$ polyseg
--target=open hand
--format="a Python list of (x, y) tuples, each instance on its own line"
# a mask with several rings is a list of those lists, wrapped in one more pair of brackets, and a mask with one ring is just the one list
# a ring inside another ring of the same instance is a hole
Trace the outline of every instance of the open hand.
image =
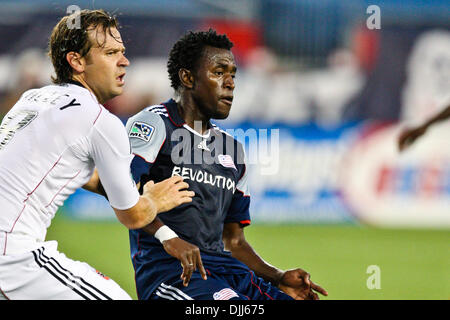
[(292, 297), (297, 300), (320, 300), (317, 292), (327, 297), (328, 292), (324, 289), (310, 280), (310, 274), (307, 272), (299, 268), (285, 271), (282, 277), (278, 286), (281, 290)]
[(165, 212), (170, 210), (184, 203), (192, 202), (192, 197), (196, 194), (192, 191), (188, 191), (187, 188), (190, 186), (185, 182), (181, 176), (174, 176), (155, 184), (152, 180), (146, 183), (143, 188), (143, 196), (149, 196), (155, 204), (157, 208), (157, 213)]
[(193, 272), (198, 269), (203, 279), (205, 280), (207, 279), (206, 272), (203, 266), (199, 248), (196, 246), (189, 243), (178, 237), (177, 237), (164, 241), (163, 242), (163, 247), (167, 253), (180, 261), (183, 268), (183, 271), (180, 277), (183, 281), (183, 285), (186, 286), (188, 285)]

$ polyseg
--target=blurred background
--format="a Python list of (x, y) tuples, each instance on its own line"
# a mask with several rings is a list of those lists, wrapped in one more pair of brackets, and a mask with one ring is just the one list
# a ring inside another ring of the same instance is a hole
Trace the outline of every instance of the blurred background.
[[(395, 146), (400, 129), (425, 121), (450, 104), (450, 5), (448, 1), (390, 0), (381, 1), (353, 0), (222, 0), (106, 1), (0, 0), (0, 102), (0, 120), (25, 90), (49, 84), (53, 69), (46, 53), (48, 38), (53, 27), (72, 4), (82, 9), (104, 9), (118, 17), (131, 65), (128, 69), (124, 94), (106, 103), (106, 107), (123, 120), (147, 106), (168, 100), (173, 95), (166, 69), (168, 53), (176, 40), (188, 31), (212, 28), (227, 35), (235, 45), (232, 50), (238, 65), (235, 94), (230, 118), (216, 123), (224, 129), (243, 129), (244, 133), (256, 134), (257, 140), (241, 137), (248, 152), (257, 156), (249, 165), (252, 225), (246, 229), (246, 237), (267, 261), (281, 268), (302, 267), (311, 273), (312, 279), (330, 291), (329, 299), (450, 299), (450, 121), (436, 125), (411, 148), (400, 154)], [(89, 263), (117, 281), (135, 298), (134, 277), (129, 254), (127, 231), (115, 219), (115, 215), (104, 198), (78, 190), (65, 204), (50, 228), (47, 239), (57, 239), (61, 250), (69, 256)]]

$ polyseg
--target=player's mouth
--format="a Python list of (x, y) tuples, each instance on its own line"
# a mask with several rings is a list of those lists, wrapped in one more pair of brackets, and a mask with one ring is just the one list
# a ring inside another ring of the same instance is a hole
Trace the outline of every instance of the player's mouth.
[(233, 96), (231, 95), (229, 96), (224, 96), (220, 97), (219, 101), (220, 101), (227, 105), (231, 107), (233, 99)]
[(116, 76), (116, 80), (119, 84), (120, 85), (124, 85), (124, 81), (125, 73), (122, 74), (117, 77)]

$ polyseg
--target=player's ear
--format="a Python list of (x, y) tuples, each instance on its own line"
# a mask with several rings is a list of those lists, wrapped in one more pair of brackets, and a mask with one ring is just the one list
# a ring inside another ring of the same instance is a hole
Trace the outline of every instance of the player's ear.
[(85, 60), (79, 53), (72, 51), (66, 54), (66, 59), (69, 64), (76, 72), (80, 73), (84, 72), (85, 66)]
[(194, 77), (192, 73), (188, 70), (184, 68), (180, 68), (179, 73), (178, 71), (179, 78), (181, 83), (185, 88), (192, 89), (194, 85)]

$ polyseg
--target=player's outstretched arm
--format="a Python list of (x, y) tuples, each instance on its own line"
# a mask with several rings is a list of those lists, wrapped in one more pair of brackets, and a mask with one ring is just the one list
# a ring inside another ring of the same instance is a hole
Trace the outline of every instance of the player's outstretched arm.
[(404, 150), (414, 143), (420, 136), (424, 135), (430, 126), (436, 123), (444, 120), (450, 118), (450, 104), (449, 106), (433, 117), (421, 125), (416, 127), (407, 128), (402, 131), (399, 136), (398, 141), (398, 147), (400, 151)]
[(427, 129), (427, 127), (423, 125), (417, 127), (411, 128), (407, 128), (402, 131), (398, 139), (398, 147), (399, 151), (403, 151), (404, 150), (414, 143), (420, 136), (424, 135)]
[(243, 228), (237, 223), (228, 223), (224, 225), (223, 238), (225, 248), (231, 252), (232, 256), (244, 263), (259, 276), (277, 286), (283, 291), (295, 299), (300, 300), (316, 300), (319, 299), (316, 291), (324, 295), (328, 295), (327, 291), (322, 288), (311, 281), (309, 273), (299, 268), (285, 271), (279, 269), (265, 262), (254, 250), (245, 238)]
[(125, 225), (128, 229), (137, 229), (145, 227), (152, 222), (159, 213), (168, 211), (175, 207), (185, 203), (192, 202), (192, 197), (196, 194), (192, 191), (185, 190), (189, 187), (180, 176), (175, 176), (155, 184), (152, 180), (145, 184), (143, 188), (143, 192), (136, 205), (128, 209), (124, 210), (113, 208), (120, 222)]
[(180, 277), (183, 281), (183, 286), (188, 286), (192, 273), (198, 269), (203, 279), (207, 280), (206, 272), (203, 266), (202, 260), (200, 255), (200, 251), (198, 247), (180, 238), (157, 217), (156, 217), (154, 221), (142, 229), (148, 233), (155, 236), (162, 244), (166, 252), (173, 257), (179, 260), (183, 269), (182, 273)]

